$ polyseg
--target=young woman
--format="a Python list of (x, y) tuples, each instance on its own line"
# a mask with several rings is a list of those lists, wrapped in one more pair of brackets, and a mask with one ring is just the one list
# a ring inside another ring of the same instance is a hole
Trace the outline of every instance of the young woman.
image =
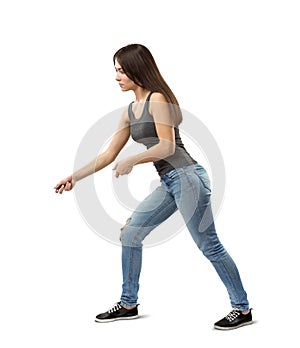
[(163, 222), (177, 210), (181, 213), (188, 229), (197, 246), (211, 262), (227, 289), (230, 299), (232, 310), (228, 315), (214, 324), (214, 328), (225, 330), (232, 329), (252, 323), (252, 317), (245, 291), (242, 284), (238, 270), (234, 262), (218, 239), (214, 224), (210, 201), (211, 192), (209, 179), (205, 169), (194, 160), (186, 150), (181, 140), (178, 126), (182, 120), (182, 116), (178, 102), (172, 91), (162, 77), (151, 53), (145, 46), (138, 44), (131, 44), (120, 49), (116, 52), (113, 58), (116, 74), (116, 79), (122, 91), (134, 91), (135, 99), (124, 112), (120, 119), (119, 126), (107, 149), (93, 161), (58, 183), (54, 188), (57, 193), (61, 194), (74, 188), (76, 182), (102, 169), (114, 161), (130, 137), (146, 146), (145, 151), (117, 162), (114, 167), (116, 177), (129, 174), (135, 165), (153, 161), (161, 180), (161, 185), (152, 192), (136, 209), (121, 230), (123, 285), (120, 301), (107, 311), (96, 316), (96, 322), (102, 322), (138, 318), (137, 302), (142, 258), (142, 241), (152, 230)]

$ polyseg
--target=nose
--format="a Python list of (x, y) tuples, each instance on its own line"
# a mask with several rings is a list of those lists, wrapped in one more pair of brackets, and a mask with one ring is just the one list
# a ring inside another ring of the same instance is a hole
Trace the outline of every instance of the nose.
[(120, 74), (118, 71), (116, 74), (116, 79), (115, 77), (116, 81), (120, 82), (119, 81), (121, 80), (120, 75)]

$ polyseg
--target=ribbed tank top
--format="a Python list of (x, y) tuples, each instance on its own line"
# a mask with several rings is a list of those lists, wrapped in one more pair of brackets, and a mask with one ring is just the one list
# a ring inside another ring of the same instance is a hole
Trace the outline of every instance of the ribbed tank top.
[[(141, 116), (137, 119), (134, 115), (132, 110), (132, 106), (133, 102), (129, 105), (128, 109), (128, 113), (130, 121), (130, 130), (131, 136), (133, 140), (146, 146), (148, 149), (155, 145), (159, 143), (159, 139), (156, 131), (155, 124), (153, 117), (149, 112), (149, 104), (150, 98), (153, 92), (150, 92), (146, 99), (144, 107)], [(175, 127), (174, 126), (176, 148), (174, 154), (161, 160), (155, 161), (153, 163), (158, 173), (161, 177), (165, 174), (174, 169), (180, 168), (186, 166), (192, 165), (197, 163), (190, 155), (186, 150), (180, 136), (179, 128)]]

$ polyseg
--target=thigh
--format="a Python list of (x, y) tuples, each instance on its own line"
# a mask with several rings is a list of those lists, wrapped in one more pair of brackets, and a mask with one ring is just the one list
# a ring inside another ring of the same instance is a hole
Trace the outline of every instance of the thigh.
[(194, 170), (183, 173), (174, 185), (174, 194), (177, 206), (189, 230), (196, 242), (198, 242), (201, 234), (210, 230), (214, 230), (213, 216), (211, 206), (211, 192), (209, 184), (209, 180), (206, 173), (202, 173), (198, 170)]
[(177, 210), (177, 206), (174, 198), (162, 185), (158, 187), (140, 203), (132, 214), (130, 218), (130, 224), (137, 226), (156, 226), (163, 222), (169, 217)]
[(154, 228), (158, 226), (172, 215), (177, 210), (177, 206), (174, 197), (168, 192), (164, 186), (159, 186), (139, 204), (127, 221), (126, 225), (121, 230), (121, 240), (123, 245), (132, 246), (140, 246), (142, 241)]

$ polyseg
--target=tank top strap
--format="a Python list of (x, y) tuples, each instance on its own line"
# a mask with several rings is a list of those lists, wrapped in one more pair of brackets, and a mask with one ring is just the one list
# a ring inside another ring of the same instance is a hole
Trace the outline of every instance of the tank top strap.
[(152, 94), (155, 92), (151, 91), (148, 95), (146, 99), (146, 102), (149, 102)]
[(132, 107), (133, 102), (131, 102), (128, 107), (128, 115), (130, 120), (134, 119), (133, 118), (133, 114)]
[[(128, 109), (128, 115), (130, 119), (130, 120), (135, 121), (139, 120), (135, 118), (133, 114), (132, 107), (133, 101), (129, 104)], [(146, 108), (148, 112), (148, 104), (150, 101), (151, 95), (155, 92), (151, 91), (148, 95), (145, 101), (145, 105), (144, 108), (143, 113), (145, 112), (145, 108)]]

